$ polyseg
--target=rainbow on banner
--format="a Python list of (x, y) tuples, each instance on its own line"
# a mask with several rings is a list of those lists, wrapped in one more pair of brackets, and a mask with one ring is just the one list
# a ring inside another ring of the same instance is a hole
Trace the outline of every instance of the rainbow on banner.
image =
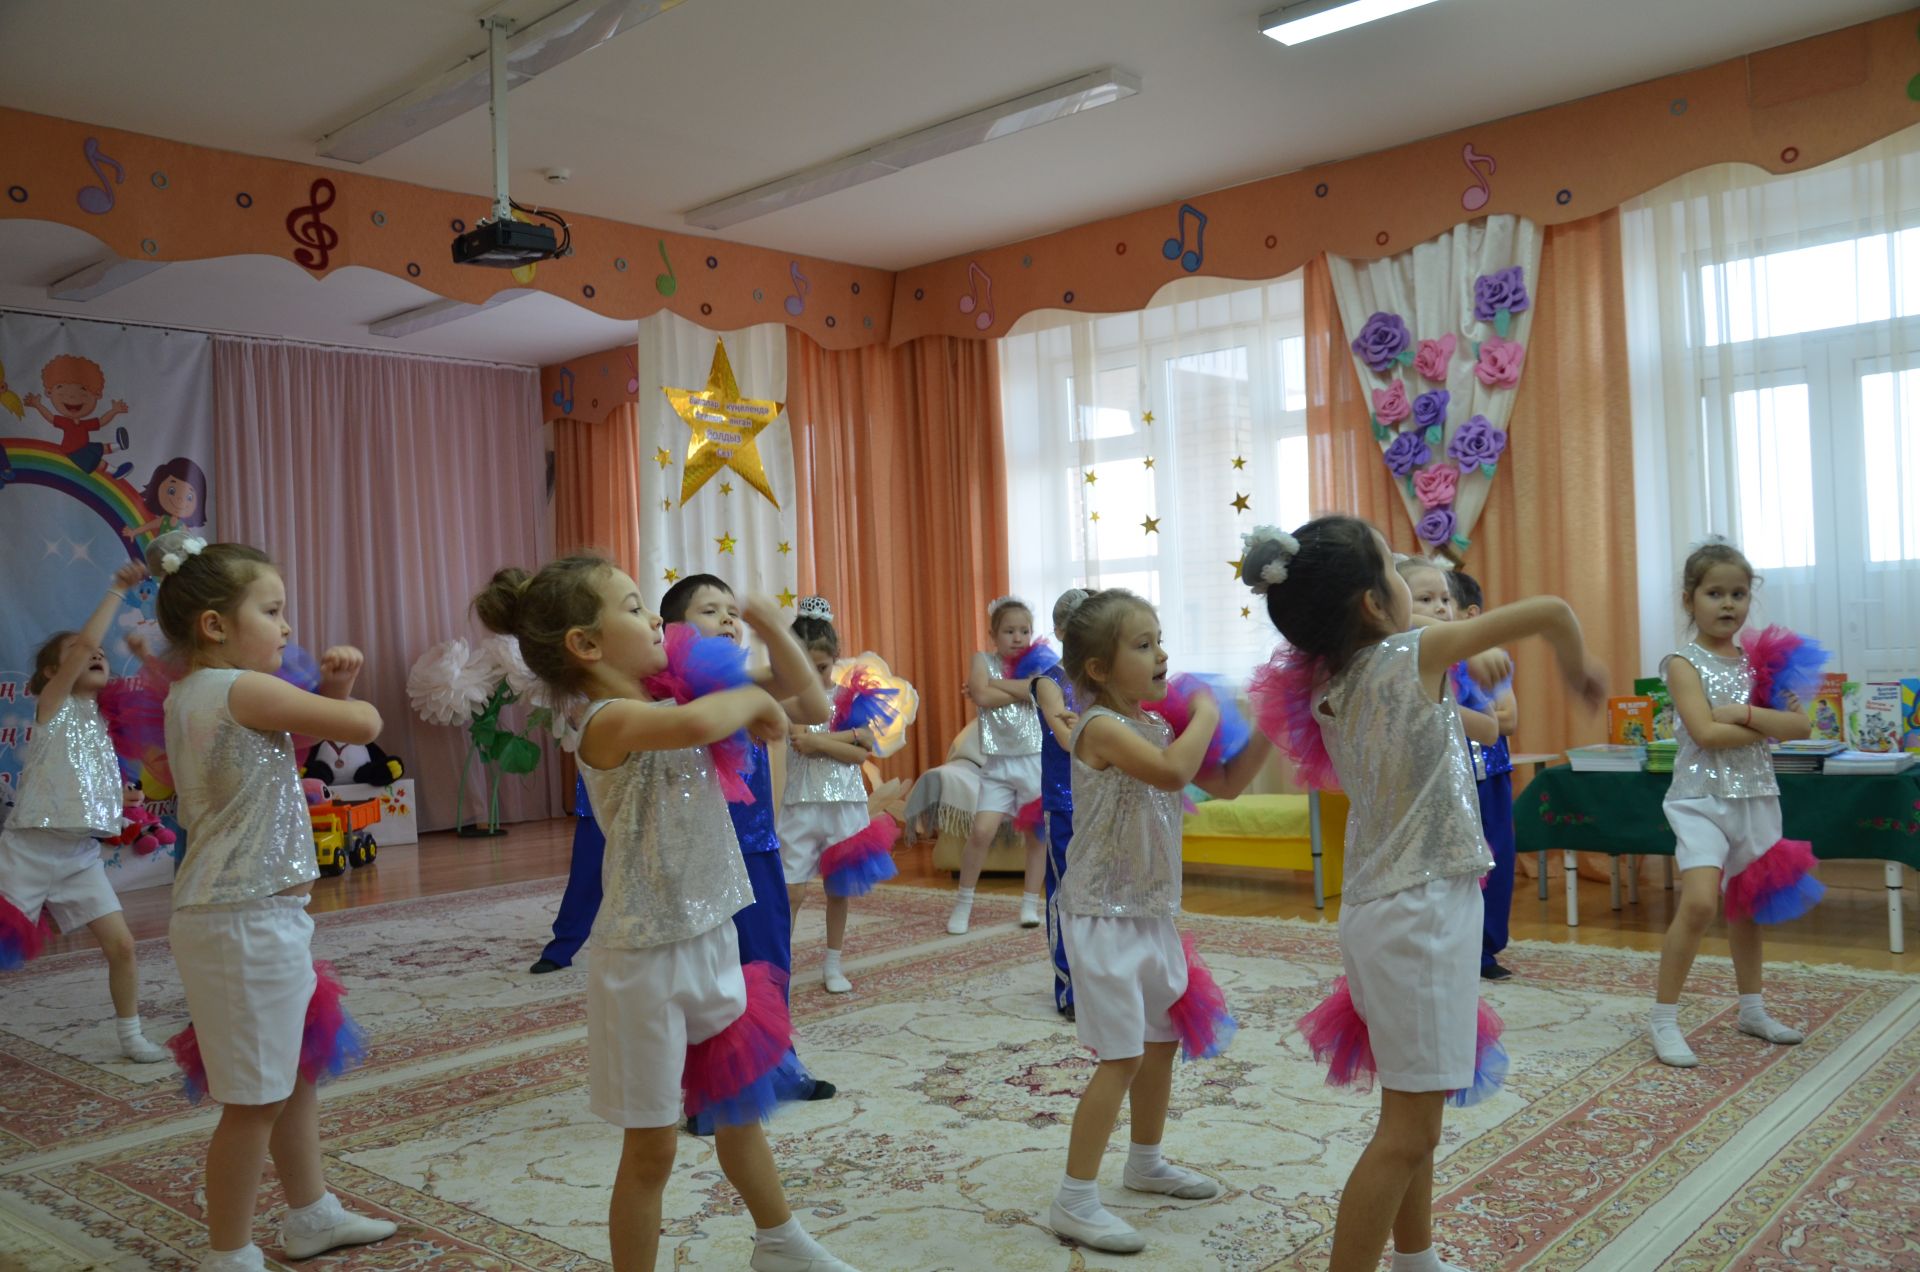
[[(139, 491), (122, 479), (110, 477), (99, 471), (84, 473), (54, 444), (40, 439), (0, 438), (12, 469), (12, 483), (40, 486), (69, 494), (91, 509), (116, 530), (143, 524), (150, 518)], [(140, 535), (137, 540), (126, 544), (130, 558), (141, 561), (150, 535)]]

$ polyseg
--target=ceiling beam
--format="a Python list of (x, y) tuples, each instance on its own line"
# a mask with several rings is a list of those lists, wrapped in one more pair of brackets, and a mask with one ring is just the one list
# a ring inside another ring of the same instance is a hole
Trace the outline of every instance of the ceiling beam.
[(168, 262), (153, 260), (134, 260), (114, 256), (90, 265), (49, 285), (46, 294), (51, 301), (86, 302), (124, 286), (165, 267)]
[[(318, 140), (317, 155), (345, 162), (363, 163), (489, 102), (489, 53), (484, 48), (457, 65)], [(676, 6), (683, 0), (575, 0), (518, 29), (505, 42), (509, 88), (515, 87)]]
[(479, 304), (442, 299), (398, 313), (370, 324), (367, 329), (372, 335), (396, 339), (461, 320), (527, 295), (534, 294), (534, 289), (515, 289), (503, 290)]

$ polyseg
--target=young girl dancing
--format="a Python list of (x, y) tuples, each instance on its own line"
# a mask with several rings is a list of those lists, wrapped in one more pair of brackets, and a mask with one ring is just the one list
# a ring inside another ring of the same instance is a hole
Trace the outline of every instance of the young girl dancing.
[(673, 1163), (680, 1115), (714, 1114), (716, 1155), (757, 1225), (750, 1266), (760, 1272), (836, 1272), (848, 1268), (808, 1236), (790, 1210), (760, 1121), (778, 1101), (774, 1075), (791, 1042), (781, 972), (762, 961), (743, 967), (732, 916), (752, 902), (748, 877), (709, 747), (745, 728), (765, 741), (785, 735), (788, 716), (765, 690), (750, 685), (708, 694), (683, 704), (652, 699), (642, 682), (669, 669), (661, 621), (644, 607), (634, 580), (601, 558), (574, 555), (551, 562), (535, 574), (503, 568), (474, 602), (487, 627), (516, 637), (530, 669), (558, 692), (589, 699), (578, 756), (596, 819), (604, 833), (603, 896), (589, 946), (587, 999), (590, 1096), (594, 1112), (626, 1132), (609, 1208), (612, 1264), (620, 1272), (654, 1267), (660, 1237), (662, 1197)]
[[(988, 609), (993, 652), (975, 652), (970, 663), (965, 692), (979, 710), (979, 740), (984, 762), (974, 820), (962, 856), (955, 904), (946, 929), (956, 935), (967, 933), (977, 883), (993, 841), (1007, 815), (1022, 815), (1023, 829), (1037, 829), (1038, 803), (1041, 780), (1041, 722), (1033, 707), (1025, 675), (1037, 673), (1039, 658), (1028, 668), (1021, 665), (1033, 647), (1031, 609), (1018, 597), (1006, 596), (993, 600)], [(1020, 919), (1022, 927), (1039, 926), (1045, 850), (1037, 837), (1028, 838)]]
[[(1738, 1029), (1773, 1044), (1790, 1045), (1803, 1041), (1802, 1033), (1770, 1017), (1762, 998), (1762, 943), (1757, 922), (1798, 917), (1818, 895), (1810, 844), (1782, 839), (1782, 819), (1767, 738), (1808, 738), (1812, 724), (1806, 713), (1750, 705), (1756, 671), (1735, 640), (1748, 617), (1755, 574), (1744, 556), (1730, 544), (1710, 542), (1691, 553), (1684, 563), (1682, 603), (1696, 638), (1660, 665), (1675, 709), (1676, 759), (1664, 809), (1676, 839), (1676, 864), (1681, 874), (1681, 898), (1663, 945), (1656, 999), (1648, 1026), (1657, 1058), (1668, 1065), (1690, 1067), (1699, 1063), (1677, 1022), (1679, 997), (1705, 931), (1724, 902), (1739, 1000)], [(1771, 910), (1759, 903), (1762, 893), (1799, 894), (1799, 905)]]
[(1176, 924), (1181, 892), (1181, 792), (1196, 779), (1208, 790), (1228, 799), (1244, 788), (1268, 753), (1264, 741), (1245, 746), (1229, 763), (1202, 773), (1220, 712), (1210, 694), (1192, 697), (1187, 729), (1176, 740), (1168, 723), (1142, 709), (1167, 693), (1166, 663), (1156, 612), (1144, 600), (1120, 588), (1086, 596), (1066, 617), (1064, 665), (1085, 709), (1071, 735), (1075, 827), (1058, 905), (1075, 977), (1076, 1034), (1100, 1062), (1076, 1106), (1065, 1173), (1051, 1206), (1049, 1225), (1060, 1235), (1097, 1249), (1122, 1253), (1144, 1249), (1145, 1237), (1101, 1205), (1096, 1177), (1123, 1098), (1130, 1103), (1132, 1140), (1123, 1179), (1128, 1189), (1194, 1200), (1218, 1195), (1217, 1182), (1163, 1160), (1161, 1146), (1177, 1046), (1191, 1059), (1219, 1054), (1233, 1034), (1223, 995)]
[(1563, 600), (1537, 597), (1467, 621), (1413, 627), (1411, 594), (1379, 532), (1356, 518), (1324, 516), (1288, 535), (1267, 526), (1250, 535), (1243, 554), (1243, 580), (1265, 598), (1269, 616), (1287, 643), (1253, 680), (1262, 727), (1292, 756), (1305, 783), (1321, 787), (1337, 780), (1350, 799), (1347, 871), (1338, 926), (1345, 974), (1331, 998), (1300, 1022), (1317, 1058), (1333, 1060), (1330, 1083), (1381, 1081), (1380, 1119), (1340, 1198), (1331, 1265), (1335, 1272), (1374, 1269), (1391, 1231), (1396, 1272), (1445, 1270), (1431, 1243), (1432, 1162), (1448, 1093), (1467, 1103), (1497, 1087), (1506, 1062), (1497, 1047), (1498, 1020), (1477, 998), (1482, 905), (1478, 879), (1492, 864), (1480, 827), (1473, 779), (1449, 684), (1454, 663), (1526, 636), (1547, 637), (1569, 682), (1591, 704), (1605, 696), (1604, 672), (1587, 657), (1577, 620)]
[(115, 571), (105, 595), (80, 631), (55, 633), (37, 651), (28, 690), (35, 696), (35, 735), (20, 776), (18, 803), (0, 838), (0, 969), (13, 970), (39, 954), (43, 941), (42, 910), (49, 911), (63, 933), (87, 926), (106, 958), (121, 1054), (141, 1064), (165, 1060), (169, 1053), (143, 1036), (138, 1004), (138, 972), (134, 942), (102, 863), (98, 837), (115, 835), (122, 823), (123, 795), (119, 765), (97, 699), (109, 676), (102, 639), (130, 589), (147, 575), (142, 565), (128, 562)]
[[(870, 815), (862, 765), (873, 755), (867, 728), (886, 707), (869, 689), (863, 699), (858, 680), (839, 693), (832, 719), (792, 729), (784, 796), (779, 815), (779, 837), (791, 911), (797, 918), (811, 880), (820, 876), (826, 895), (827, 945), (822, 979), (828, 993), (847, 993), (852, 987), (841, 966), (850, 900), (898, 873), (891, 856), (899, 827), (887, 813)], [(803, 597), (791, 629), (810, 659), (822, 692), (834, 689), (832, 670), (840, 648), (830, 604), (820, 596)]]
[(208, 1147), (204, 1190), (211, 1251), (200, 1266), (206, 1272), (264, 1268), (263, 1254), (251, 1239), (263, 1161), (270, 1151), (289, 1206), (279, 1234), (284, 1256), (301, 1260), (338, 1246), (378, 1241), (396, 1232), (395, 1224), (346, 1212), (324, 1184), (315, 1084), (359, 1058), (358, 1030), (339, 1002), (345, 993), (327, 965), (313, 962), (309, 892), (318, 872), (290, 732), (366, 744), (382, 727), (376, 708), (348, 697), (363, 660), (357, 649), (336, 645), (321, 656), (321, 693), (311, 694), (275, 676), (288, 636), (285, 583), (266, 554), (245, 545), (205, 542), (178, 531), (155, 539), (147, 555), (160, 580), (155, 606), (160, 629), (187, 670), (165, 697), (165, 741), (187, 847), (173, 884), (170, 938), (193, 1026), (169, 1042), (195, 1096), (205, 1091), (224, 1106)]

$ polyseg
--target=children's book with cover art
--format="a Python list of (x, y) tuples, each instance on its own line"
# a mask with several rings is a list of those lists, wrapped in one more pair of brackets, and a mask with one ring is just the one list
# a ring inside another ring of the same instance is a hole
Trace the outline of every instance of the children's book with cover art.
[(1823, 675), (1821, 683), (1807, 709), (1812, 723), (1812, 740), (1844, 741), (1846, 737), (1845, 718), (1847, 692), (1849, 684), (1844, 673), (1829, 672)]
[(1663, 679), (1656, 677), (1637, 679), (1634, 684), (1635, 695), (1649, 699), (1653, 705), (1652, 740), (1659, 741), (1673, 740), (1675, 736), (1674, 714), (1670, 695)]
[(1899, 750), (1904, 730), (1900, 682), (1869, 682), (1850, 685), (1847, 700), (1847, 743), (1852, 749), (1869, 752), (1893, 752)]
[(1611, 697), (1608, 702), (1609, 724), (1609, 743), (1620, 746), (1643, 746), (1653, 740), (1654, 704), (1650, 698), (1642, 696)]

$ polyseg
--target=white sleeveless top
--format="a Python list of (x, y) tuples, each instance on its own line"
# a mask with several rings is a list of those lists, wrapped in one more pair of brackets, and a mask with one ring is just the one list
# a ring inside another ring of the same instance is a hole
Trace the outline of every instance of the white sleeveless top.
[[(867, 793), (860, 766), (822, 755), (806, 755), (790, 748), (788, 753), (785, 786), (782, 798), (786, 804), (815, 803), (866, 803)], [(806, 726), (807, 732), (823, 735), (833, 730), (829, 721)]]
[(36, 726), (19, 778), (17, 803), (8, 824), (12, 828), (57, 831), (81, 837), (111, 836), (121, 827), (123, 804), (120, 770), (103, 717), (95, 698), (70, 694), (49, 722)]
[[(1040, 754), (1043, 730), (1037, 709), (1031, 701), (1018, 701), (1000, 707), (979, 711), (979, 738), (982, 754), (990, 756), (1023, 756)], [(1006, 679), (1004, 665), (993, 654), (977, 651), (974, 658), (986, 660), (990, 679)]]
[[(1664, 801), (1711, 796), (1729, 799), (1779, 795), (1768, 743), (1762, 739), (1742, 747), (1705, 749), (1692, 738), (1678, 712), (1673, 713), (1677, 746), (1672, 780)], [(1700, 677), (1710, 708), (1749, 704), (1755, 676), (1744, 654), (1731, 658), (1713, 653), (1695, 641), (1663, 659), (1659, 671), (1664, 680), (1669, 663), (1678, 658), (1692, 665)]]
[(1095, 771), (1077, 757), (1077, 742), (1091, 720), (1104, 716), (1117, 720), (1155, 747), (1164, 749), (1173, 738), (1172, 728), (1161, 719), (1134, 719), (1100, 706), (1083, 714), (1070, 740), (1075, 751), (1071, 769), (1074, 822), (1067, 867), (1058, 894), (1060, 911), (1069, 914), (1102, 917), (1171, 917), (1179, 913), (1181, 893), (1181, 793), (1157, 789), (1114, 766)]

